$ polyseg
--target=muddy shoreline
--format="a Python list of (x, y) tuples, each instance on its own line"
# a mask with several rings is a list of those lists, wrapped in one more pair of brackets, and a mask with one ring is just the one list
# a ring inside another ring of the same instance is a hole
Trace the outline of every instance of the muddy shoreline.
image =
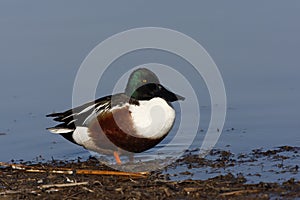
[[(98, 162), (98, 159), (90, 158), (84, 161), (79, 160), (73, 161), (59, 161), (55, 160), (43, 163), (38, 163), (24, 162), (19, 164), (36, 168), (43, 169), (43, 172), (29, 172), (9, 166), (1, 166), (0, 171), (0, 199), (80, 199), (84, 198), (93, 199), (242, 199), (292, 199), (300, 197), (300, 181), (293, 178), (288, 178), (282, 182), (261, 182), (252, 184), (247, 181), (247, 177), (240, 173), (235, 174), (229, 173), (224, 173), (205, 180), (197, 180), (190, 178), (182, 180), (172, 180), (173, 174), (166, 173), (167, 169), (152, 172), (144, 177), (109, 175), (71, 174), (61, 174), (51, 173), (53, 169), (59, 168), (95, 170), (116, 171)], [(251, 155), (239, 155), (234, 157), (229, 151), (219, 150), (212, 151), (210, 156), (215, 156), (214, 159), (200, 158), (190, 152), (167, 168), (175, 168), (179, 166), (188, 165), (190, 170), (179, 172), (174, 176), (180, 176), (189, 175), (190, 171), (196, 168), (201, 169), (208, 166), (215, 169), (222, 169), (236, 164), (240, 162), (251, 162), (251, 158), (267, 157), (285, 159), (289, 159), (286, 157), (282, 157), (282, 153), (290, 152), (297, 155), (299, 148), (295, 147), (284, 146), (279, 148), (265, 151), (259, 150), (252, 151)], [(298, 165), (290, 167), (294, 174), (298, 174)]]

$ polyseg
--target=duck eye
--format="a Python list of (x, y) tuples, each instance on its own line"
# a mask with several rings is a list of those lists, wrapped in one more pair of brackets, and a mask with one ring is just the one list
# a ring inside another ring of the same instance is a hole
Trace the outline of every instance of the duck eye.
[(148, 81), (145, 79), (143, 79), (142, 82), (145, 83)]

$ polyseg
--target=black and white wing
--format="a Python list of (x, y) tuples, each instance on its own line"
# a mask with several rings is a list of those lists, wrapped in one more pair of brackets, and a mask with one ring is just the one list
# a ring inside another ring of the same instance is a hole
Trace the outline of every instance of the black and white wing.
[(103, 97), (72, 109), (68, 110), (64, 112), (48, 114), (46, 117), (54, 117), (53, 121), (62, 122), (54, 127), (47, 128), (50, 132), (60, 134), (72, 133), (76, 128), (76, 126), (87, 126), (88, 121), (93, 117), (99, 114), (100, 113), (110, 109), (111, 107), (111, 96), (112, 98), (111, 94), (110, 96)]
[(74, 139), (72, 135), (76, 128), (77, 127), (88, 127), (90, 121), (92, 120), (100, 114), (104, 112), (109, 112), (113, 106), (121, 106), (127, 103), (139, 105), (138, 101), (130, 98), (126, 95), (122, 93), (118, 93), (120, 94), (106, 96), (93, 101), (87, 103), (78, 107), (59, 113), (54, 113), (46, 115), (46, 117), (53, 117), (55, 122), (56, 121), (61, 123), (53, 127), (47, 128), (50, 132), (62, 135), (63, 137), (76, 144), (78, 144)]

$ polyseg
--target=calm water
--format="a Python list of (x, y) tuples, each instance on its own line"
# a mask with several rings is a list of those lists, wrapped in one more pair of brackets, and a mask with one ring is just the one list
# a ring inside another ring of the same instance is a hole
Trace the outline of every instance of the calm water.
[[(130, 4), (122, 3), (88, 3), (73, 1), (66, 6), (61, 5), (61, 2), (13, 1), (0, 1), (0, 84), (1, 98), (0, 111), (0, 138), (0, 161), (20, 160), (32, 160), (41, 155), (46, 161), (52, 157), (59, 159), (71, 159), (80, 156), (89, 156), (88, 152), (56, 135), (48, 133), (45, 128), (55, 124), (44, 116), (54, 111), (61, 111), (72, 107), (72, 92), (75, 76), (82, 61), (97, 44), (112, 35), (131, 28), (149, 26), (165, 27), (183, 32), (198, 41), (210, 54), (218, 66), (224, 80), (228, 101), (227, 117), (224, 130), (215, 148), (227, 149), (235, 153), (249, 152), (253, 149), (262, 147), (266, 149), (283, 145), (300, 146), (300, 113), (300, 78), (299, 58), (300, 46), (300, 26), (298, 22), (300, 17), (300, 1), (268, 1), (262, 2), (258, 1), (244, 2), (235, 1), (219, 2), (217, 6), (212, 3), (195, 3), (185, 4), (179, 1), (151, 2), (146, 3), (138, 2)], [(204, 82), (195, 78), (188, 64), (176, 56), (163, 52), (149, 50), (129, 54), (116, 61), (110, 68), (112, 75), (115, 69), (126, 71), (133, 66), (151, 62), (162, 63), (178, 69), (187, 76), (194, 86), (199, 83), (197, 92), (200, 97), (201, 115), (201, 128), (206, 129), (210, 115), (210, 103)], [(102, 79), (96, 96), (103, 96), (109, 94), (118, 78), (110, 76)], [(190, 124), (184, 124), (186, 135), (195, 131), (188, 128), (195, 124), (191, 107)], [(170, 81), (167, 85), (175, 91), (185, 92)], [(198, 139), (194, 143), (194, 147), (200, 146), (203, 135), (199, 132)], [(225, 131), (233, 127), (234, 131)], [(179, 103), (174, 106), (179, 109)]]

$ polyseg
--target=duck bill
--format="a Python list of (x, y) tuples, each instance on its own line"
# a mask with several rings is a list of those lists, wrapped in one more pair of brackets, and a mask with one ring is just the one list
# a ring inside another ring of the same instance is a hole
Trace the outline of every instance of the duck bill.
[(175, 101), (182, 100), (182, 102), (185, 98), (182, 96), (174, 93), (170, 91), (163, 87), (160, 92), (161, 93), (161, 97), (165, 99), (165, 100), (169, 102), (173, 102)]
[(185, 97), (181, 96), (177, 94), (174, 95), (176, 96), (177, 100), (183, 100), (181, 101), (185, 100)]
[(184, 97), (169, 91), (170, 92), (165, 99), (170, 102), (179, 101), (177, 100), (182, 100), (182, 101), (186, 99)]

